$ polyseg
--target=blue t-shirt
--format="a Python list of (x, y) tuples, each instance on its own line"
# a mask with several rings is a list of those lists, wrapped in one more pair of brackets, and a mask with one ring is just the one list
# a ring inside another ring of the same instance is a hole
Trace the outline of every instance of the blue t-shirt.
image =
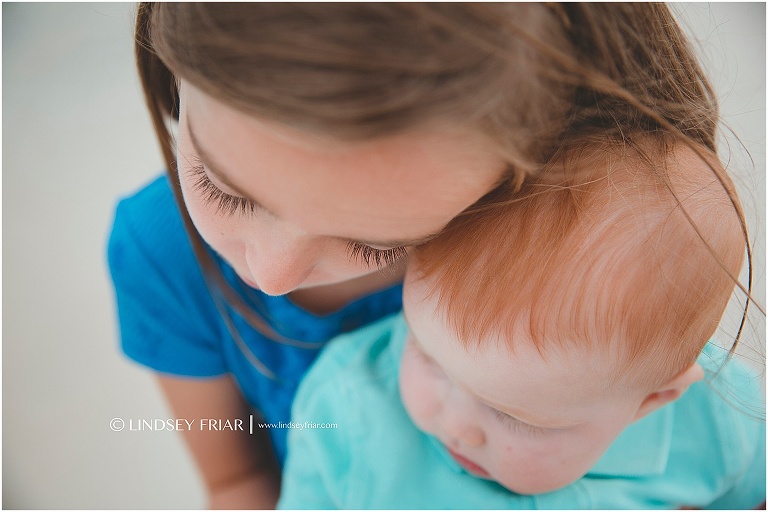
[[(162, 176), (118, 204), (108, 247), (108, 261), (116, 293), (122, 348), (128, 357), (161, 373), (201, 378), (231, 374), (247, 400), (268, 423), (288, 422), (290, 409), (298, 384), (324, 344), (339, 333), (351, 331), (399, 310), (401, 306), (402, 285), (397, 285), (362, 298), (331, 314), (318, 316), (295, 305), (286, 297), (272, 297), (252, 289), (240, 281), (232, 268), (214, 254), (225, 278), (256, 311), (265, 311), (272, 327), (285, 337), (317, 344), (315, 348), (304, 348), (275, 342), (253, 328), (230, 307), (230, 315), (250, 354), (245, 354), (232, 337), (209, 292), (185, 231), (166, 176)], [(285, 456), (286, 429), (269, 429), (278, 459), (282, 465)], [(252, 355), (278, 378), (272, 378), (248, 360)]]
[[(302, 382), (294, 404), (287, 458), (278, 508), (293, 509), (674, 509), (682, 507), (724, 509), (749, 509), (765, 500), (766, 467), (765, 422), (754, 420), (724, 400), (705, 382), (694, 383), (680, 399), (663, 407), (628, 426), (584, 477), (559, 490), (539, 495), (522, 495), (511, 492), (497, 483), (472, 476), (455, 461), (437, 439), (420, 431), (411, 421), (401, 402), (398, 382), (400, 363), (408, 329), (402, 315), (395, 315), (333, 341)], [(718, 385), (727, 382), (740, 399), (761, 402), (760, 378), (731, 361), (719, 376)], [(716, 350), (707, 348), (698, 360), (712, 380), (711, 370), (721, 367)]]

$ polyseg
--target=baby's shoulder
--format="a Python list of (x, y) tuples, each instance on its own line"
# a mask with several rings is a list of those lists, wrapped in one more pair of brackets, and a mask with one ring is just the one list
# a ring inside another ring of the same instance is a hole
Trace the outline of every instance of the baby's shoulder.
[(401, 334), (399, 327), (401, 315), (395, 313), (360, 329), (333, 338), (322, 351), (303, 380), (302, 385), (306, 382), (317, 384), (333, 380), (341, 380), (353, 383), (358, 383), (386, 375), (397, 370), (397, 360), (393, 345)]
[(765, 440), (765, 401), (763, 389), (763, 373), (737, 357), (727, 360), (713, 348), (708, 345), (698, 362), (704, 367), (706, 378), (692, 386), (675, 405), (675, 421), (678, 426), (680, 439), (689, 439), (693, 432), (698, 432), (700, 451), (710, 453), (704, 458), (722, 470), (736, 472), (751, 461), (758, 446)]
[(712, 491), (708, 508), (723, 509), (738, 509), (751, 508), (765, 499), (766, 438), (764, 381), (764, 371), (736, 356), (724, 364), (722, 349), (713, 357), (711, 350), (698, 359), (708, 375), (706, 379), (693, 385), (675, 405), (676, 440), (669, 465), (674, 467), (676, 460), (680, 475), (689, 474), (694, 467), (700, 482), (709, 482)]
[(317, 358), (300, 383), (296, 398), (296, 404), (313, 402), (325, 396), (344, 396), (356, 400), (365, 400), (375, 395), (388, 395), (397, 380), (399, 358), (397, 352), (400, 337), (404, 335), (402, 327), (403, 323), (401, 313), (389, 316), (358, 330), (338, 336), (330, 341)]

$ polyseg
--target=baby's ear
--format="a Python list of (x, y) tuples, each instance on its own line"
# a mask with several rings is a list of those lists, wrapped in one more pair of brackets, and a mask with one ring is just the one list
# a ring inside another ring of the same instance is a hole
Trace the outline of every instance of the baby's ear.
[(695, 363), (674, 377), (667, 383), (648, 395), (643, 401), (639, 408), (633, 421), (637, 420), (654, 411), (667, 403), (677, 400), (687, 389), (690, 385), (700, 380), (705, 376), (702, 367), (697, 363)]

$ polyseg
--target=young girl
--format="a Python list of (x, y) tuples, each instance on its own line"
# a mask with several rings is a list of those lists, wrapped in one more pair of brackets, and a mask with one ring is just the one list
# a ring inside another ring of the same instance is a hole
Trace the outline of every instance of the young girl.
[[(414, 250), (404, 282), (404, 313), (334, 340), (313, 366), (298, 389), (291, 422), (304, 428), (290, 430), (280, 509), (540, 509), (753, 508), (765, 500), (765, 425), (727, 402), (720, 394), (726, 382), (743, 399), (761, 403), (760, 375), (743, 370), (735, 360), (723, 365), (726, 349), (712, 335), (734, 289), (730, 275), (739, 271), (743, 254), (737, 219), (722, 190), (696, 172), (700, 162), (678, 149), (668, 159), (675, 191), (683, 199), (679, 204), (635, 154), (601, 149), (597, 158), (569, 159), (563, 177), (582, 165), (598, 172), (585, 182), (530, 183), (508, 203), (453, 221), (441, 237)], [(681, 204), (696, 222), (698, 234), (680, 208)]]
[[(124, 352), (154, 370), (176, 416), (184, 418), (238, 418), (254, 410), (270, 423), (287, 422), (296, 386), (326, 340), (399, 310), (403, 265), (411, 249), (435, 237), (459, 213), (469, 214), (493, 201), (492, 190), (517, 189), (528, 176), (547, 175), (550, 161), (578, 153), (587, 143), (617, 141), (641, 150), (649, 160), (661, 164), (665, 147), (688, 146), (702, 159), (715, 152), (716, 105), (707, 82), (667, 7), (653, 4), (209, 4), (163, 3), (139, 5), (136, 27), (136, 49), (140, 75), (169, 174), (119, 204), (108, 252), (116, 291)], [(186, 438), (203, 475), (213, 507), (274, 507), (278, 493), (280, 466), (285, 456), (285, 430), (272, 429), (262, 437), (236, 432), (185, 432)], [(723, 183), (724, 171), (715, 163), (700, 171)]]

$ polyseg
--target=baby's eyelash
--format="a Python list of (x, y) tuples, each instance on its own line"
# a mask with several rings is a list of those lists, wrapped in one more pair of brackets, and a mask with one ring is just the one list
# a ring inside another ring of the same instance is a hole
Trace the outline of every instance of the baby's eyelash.
[(195, 162), (187, 172), (189, 176), (196, 180), (192, 186), (193, 189), (201, 193), (205, 201), (210, 204), (216, 204), (216, 211), (230, 216), (239, 213), (242, 215), (254, 213), (259, 205), (249, 199), (228, 194), (219, 189), (216, 185), (212, 183), (205, 172), (202, 162)]
[(544, 429), (523, 422), (509, 415), (495, 409), (493, 410), (499, 420), (508, 425), (511, 430), (517, 432), (534, 435), (543, 433)]
[(347, 245), (347, 249), (352, 259), (364, 262), (367, 265), (375, 264), (379, 268), (385, 267), (391, 265), (408, 254), (408, 248), (403, 246), (385, 250), (376, 249), (361, 243), (350, 241)]

